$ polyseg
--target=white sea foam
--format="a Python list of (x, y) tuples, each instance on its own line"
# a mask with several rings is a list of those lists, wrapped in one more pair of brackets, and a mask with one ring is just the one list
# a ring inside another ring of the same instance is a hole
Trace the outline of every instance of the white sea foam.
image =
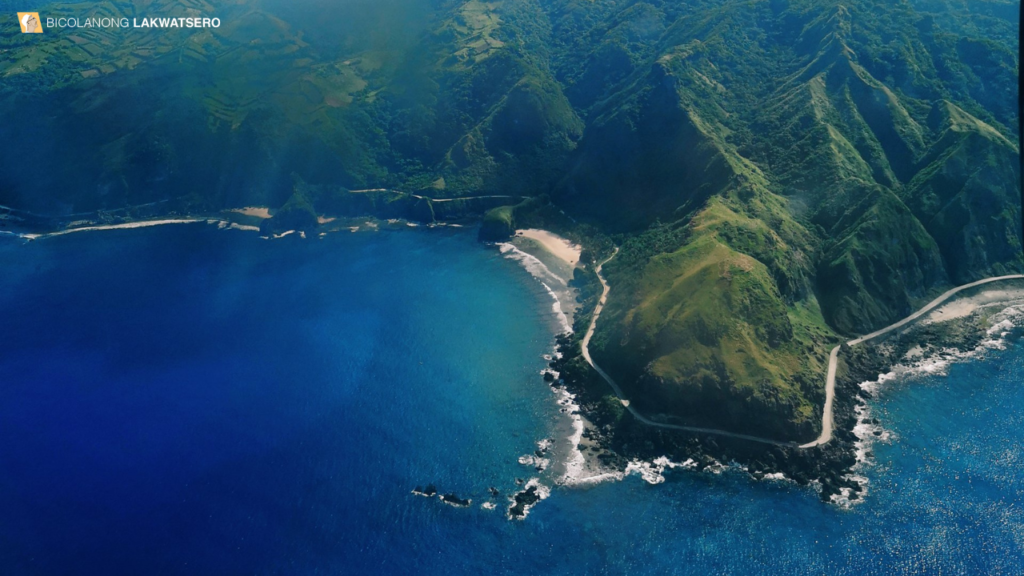
[(562, 333), (570, 333), (573, 331), (567, 315), (562, 308), (560, 299), (550, 287), (546, 283), (541, 282), (542, 286), (546, 289), (548, 293), (553, 299), (552, 310), (556, 318), (559, 320)]
[[(964, 351), (949, 347), (928, 350), (917, 345), (904, 356), (904, 362), (892, 367), (889, 372), (879, 375), (876, 380), (861, 383), (859, 387), (874, 396), (885, 390), (888, 383), (920, 377), (945, 375), (952, 364), (978, 358), (990, 350), (1003, 350), (1006, 346), (1006, 339), (1014, 329), (1024, 325), (1024, 305), (1016, 304), (1007, 307), (1004, 302), (1004, 308), (991, 317), (992, 326), (986, 330), (986, 336), (975, 349)], [(855, 448), (856, 463), (845, 477), (861, 486), (860, 501), (867, 495), (869, 481), (864, 472), (875, 464), (869, 455), (876, 442), (890, 443), (896, 440), (895, 434), (874, 422), (870, 404), (862, 404), (855, 407), (857, 422), (853, 430), (856, 437)], [(851, 490), (845, 487), (839, 494), (832, 496), (832, 502), (843, 507), (849, 507), (859, 502), (850, 500)]]
[(227, 229), (239, 230), (248, 231), (259, 231), (259, 226), (245, 225), (236, 223), (223, 220), (219, 220), (221, 221), (217, 221), (217, 227), (222, 230)]
[[(877, 442), (891, 443), (895, 438), (894, 433), (873, 422), (870, 405), (863, 404), (854, 407), (857, 422), (854, 427), (853, 432), (857, 439), (854, 444), (856, 462), (851, 469), (843, 478), (857, 484), (860, 488), (858, 500), (850, 499), (854, 491), (848, 487), (843, 487), (838, 494), (833, 494), (830, 498), (831, 503), (847, 508), (864, 501), (867, 496), (870, 482), (866, 474), (867, 469), (874, 466), (874, 462), (870, 456), (873, 445)], [(883, 381), (893, 380), (896, 376), (892, 373), (888, 373), (879, 378)], [(863, 383), (860, 387), (865, 388), (869, 383)]]
[[(576, 397), (561, 386), (560, 375), (556, 370), (544, 369), (541, 374), (551, 373), (557, 383), (553, 386), (561, 412), (570, 418), (571, 432), (567, 439), (568, 449), (566, 455), (556, 468), (560, 473), (555, 484), (567, 487), (584, 487), (603, 482), (621, 480), (624, 476), (622, 472), (604, 469), (594, 458), (588, 458), (580, 447), (587, 424), (580, 414), (580, 408), (576, 401)], [(518, 262), (540, 282), (553, 301), (552, 310), (558, 322), (561, 331), (567, 333), (572, 332), (572, 316), (575, 310), (575, 299), (576, 291), (568, 286), (570, 278), (561, 276), (540, 259), (511, 243), (501, 243), (497, 245), (504, 256)], [(552, 354), (544, 356), (545, 360), (560, 359), (563, 355), (556, 350)], [(519, 462), (532, 464), (535, 458), (525, 455)]]
[[(653, 485), (659, 484), (664, 482), (665, 478), (663, 474), (666, 470), (679, 468), (684, 469), (694, 469), (698, 464), (692, 459), (688, 459), (681, 463), (672, 462), (668, 457), (663, 456), (650, 461), (634, 460), (628, 464), (623, 475), (624, 477), (635, 474), (638, 475), (646, 482)], [(724, 468), (724, 466), (719, 469), (710, 470), (715, 473), (720, 473)]]
[(865, 501), (865, 497), (867, 493), (868, 478), (854, 474), (847, 474), (844, 478), (852, 481), (860, 485), (861, 489), (858, 494), (858, 499), (855, 500), (851, 498), (854, 492), (853, 488), (849, 487), (841, 487), (839, 493), (830, 496), (830, 503), (845, 509), (848, 509), (857, 504)]
[(566, 463), (566, 471), (559, 483), (570, 485), (578, 478), (585, 468), (586, 462), (585, 457), (579, 449), (579, 443), (581, 442), (584, 429), (583, 417), (578, 413), (579, 408), (575, 403), (575, 395), (571, 394), (563, 387), (558, 387), (557, 392), (559, 397), (558, 404), (570, 408), (569, 414), (572, 424), (573, 432), (568, 441), (572, 447)]
[(567, 286), (567, 281), (556, 274), (545, 264), (538, 258), (522, 250), (510, 243), (499, 243), (498, 246), (501, 253), (507, 257), (519, 262), (535, 277), (543, 281), (552, 282)]
[[(558, 463), (564, 470), (555, 482), (559, 485), (568, 486), (581, 486), (621, 477), (620, 473), (609, 473), (591, 464), (579, 448), (586, 426), (575, 397), (562, 386), (555, 383), (553, 388), (560, 411), (570, 419), (571, 431), (566, 441), (568, 448), (563, 462)], [(561, 332), (572, 333), (572, 314), (575, 304), (575, 290), (568, 287), (568, 279), (558, 275), (542, 261), (511, 243), (499, 243), (498, 247), (502, 255), (521, 264), (533, 277), (537, 279), (552, 299), (552, 311)], [(525, 465), (540, 465), (546, 468), (549, 459), (526, 455), (518, 460)], [(551, 373), (556, 382), (560, 382), (560, 373), (545, 367), (541, 374)], [(544, 360), (560, 359), (562, 354), (556, 350), (544, 356)], [(539, 445), (542, 452), (551, 448), (551, 444)]]
[(28, 240), (34, 240), (40, 237), (40, 234), (22, 233), (13, 232), (9, 231), (4, 231), (0, 230), (0, 235), (9, 235)]
[(572, 484), (566, 484), (571, 487), (582, 488), (592, 486), (606, 482), (613, 481), (621, 481), (624, 473), (615, 471), (609, 471), (590, 476), (574, 479)]
[(564, 472), (556, 481), (557, 485), (573, 488), (583, 488), (609, 481), (619, 481), (624, 477), (622, 472), (606, 469), (594, 461), (588, 459), (580, 447), (586, 427), (586, 423), (580, 412), (575, 395), (569, 392), (564, 387), (560, 386), (554, 389), (558, 395), (557, 403), (562, 406), (561, 410), (571, 418), (573, 433), (568, 437), (569, 453), (564, 464)]
[(538, 258), (522, 250), (510, 243), (499, 243), (498, 246), (501, 253), (506, 257), (519, 263), (533, 276), (540, 282), (553, 301), (552, 311), (560, 327), (560, 331), (565, 333), (572, 332), (571, 312), (566, 311), (563, 301), (570, 307), (574, 304), (574, 291), (568, 287), (568, 279), (562, 277), (555, 273)]
[(550, 460), (546, 458), (540, 457), (532, 454), (528, 454), (519, 457), (518, 461), (521, 465), (533, 467), (535, 469), (539, 472), (546, 470), (550, 464)]
[(0, 230), (0, 234), (13, 235), (28, 240), (64, 235), (81, 232), (132, 229), (144, 228), (174, 224), (206, 223), (211, 225), (216, 224), (218, 229), (229, 229), (247, 231), (260, 231), (257, 226), (246, 225), (213, 218), (173, 218), (175, 219), (143, 220), (118, 224), (100, 225), (94, 225), (86, 221), (79, 222), (89, 224), (47, 233), (20, 233)]
[(945, 375), (952, 364), (978, 358), (990, 350), (1003, 350), (1006, 346), (1006, 338), (1016, 328), (1024, 326), (1024, 305), (1016, 304), (1004, 308), (989, 319), (993, 325), (986, 330), (986, 336), (975, 349), (965, 351), (950, 347), (922, 349), (919, 345), (913, 349), (914, 354), (908, 353), (903, 362), (892, 367), (889, 373), (879, 375), (876, 381), (862, 383), (861, 387), (871, 393), (877, 392), (885, 383), (898, 379), (919, 376)]

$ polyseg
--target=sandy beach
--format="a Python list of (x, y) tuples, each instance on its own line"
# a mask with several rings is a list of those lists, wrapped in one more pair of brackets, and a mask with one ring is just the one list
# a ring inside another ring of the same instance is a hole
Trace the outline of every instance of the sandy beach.
[(262, 219), (267, 219), (271, 217), (269, 208), (265, 207), (246, 207), (242, 208), (228, 210), (228, 212), (232, 212), (242, 214), (242, 215), (254, 217)]
[(516, 231), (516, 236), (521, 237), (528, 238), (540, 244), (546, 250), (566, 263), (570, 266), (575, 266), (579, 261), (581, 253), (581, 247), (572, 243), (567, 240), (548, 231), (537, 229), (525, 229)]
[(39, 238), (51, 236), (58, 236), (78, 232), (105, 230), (130, 229), (172, 224), (182, 224), (198, 222), (208, 222), (207, 218), (183, 218), (176, 219), (148, 220), (118, 224), (90, 226), (68, 229), (37, 236)]

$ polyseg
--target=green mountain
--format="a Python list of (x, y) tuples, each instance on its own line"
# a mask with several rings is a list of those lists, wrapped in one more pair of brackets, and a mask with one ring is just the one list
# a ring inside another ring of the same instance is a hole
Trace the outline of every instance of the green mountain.
[[(255, 204), (283, 207), (289, 221), (315, 228), (314, 212), (374, 212), (433, 219), (441, 200), (466, 196), (515, 196), (486, 216), (485, 231), (500, 237), (547, 201), (521, 202), (521, 197), (543, 197), (591, 232), (613, 237), (622, 250), (604, 269), (613, 289), (592, 343), (592, 352), (642, 411), (686, 422), (791, 439), (810, 439), (819, 427), (827, 351), (843, 335), (862, 333), (895, 321), (949, 285), (1022, 269), (1017, 99), (1019, 3), (1002, 0), (695, 0), (684, 2), (589, 0), (530, 1), (356, 0), (324, 6), (312, 1), (107, 1), (86, 5), (56, 4), (39, 8), (45, 16), (218, 16), (224, 25), (205, 30), (49, 29), (42, 35), (19, 35), (12, 15), (0, 16), (0, 147), (0, 204), (49, 214), (111, 209), (174, 198), (199, 211)], [(354, 198), (346, 189), (401, 189)]]

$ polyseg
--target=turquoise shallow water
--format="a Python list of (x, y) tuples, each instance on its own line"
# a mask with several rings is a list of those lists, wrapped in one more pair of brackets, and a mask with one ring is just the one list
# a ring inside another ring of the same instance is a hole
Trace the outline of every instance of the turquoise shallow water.
[[(813, 494), (787, 483), (750, 481), (742, 474), (667, 473), (667, 482), (653, 487), (635, 477), (585, 490), (556, 489), (521, 522), (508, 522), (501, 510), (517, 479), (538, 475), (515, 461), (540, 439), (565, 432), (554, 397), (538, 376), (551, 346), (554, 326), (547, 294), (524, 270), (466, 232), (424, 231), (329, 236), (317, 242), (259, 240), (254, 234), (191, 225), (71, 235), (28, 243), (0, 237), (0, 439), (0, 574), (1019, 574), (1024, 563), (1024, 475), (1021, 471), (1024, 362), (1018, 346), (952, 368), (949, 375), (887, 385), (873, 409), (895, 441), (876, 445), (868, 501), (848, 511), (821, 504)], [(427, 481), (475, 501), (466, 510), (408, 493)], [(480, 508), (491, 485), (502, 491), (495, 511)]]

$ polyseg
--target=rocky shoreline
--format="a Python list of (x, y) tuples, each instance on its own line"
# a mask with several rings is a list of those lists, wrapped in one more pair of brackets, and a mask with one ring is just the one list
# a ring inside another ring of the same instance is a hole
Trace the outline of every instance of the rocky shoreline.
[[(858, 427), (871, 429), (876, 438), (883, 434), (878, 421), (871, 418), (867, 406), (873, 396), (870, 386), (864, 386), (917, 356), (924, 357), (942, 352), (955, 356), (964, 356), (991, 341), (992, 319), (985, 310), (978, 310), (947, 320), (921, 321), (878, 342), (851, 348), (844, 344), (840, 352), (833, 411), (834, 425), (833, 439), (825, 445), (808, 448), (763, 445), (725, 437), (654, 428), (635, 420), (581, 356), (579, 336), (572, 334), (558, 336), (558, 352), (549, 365), (559, 379), (547, 382), (553, 387), (562, 387), (573, 396), (586, 423), (579, 451), (597, 467), (618, 478), (636, 471), (650, 482), (661, 481), (660, 472), (666, 468), (682, 467), (690, 470), (718, 472), (726, 465), (746, 473), (754, 480), (790, 480), (799, 485), (812, 487), (824, 502), (848, 505), (861, 500), (866, 492), (866, 480), (857, 474), (859, 466), (874, 455), (857, 434)], [(579, 321), (590, 322), (586, 304), (588, 287), (581, 285), (581, 298), (585, 305), (579, 316)]]
[(400, 218), (381, 219), (375, 216), (345, 217), (321, 217), (316, 230), (284, 229), (280, 230), (266, 226), (268, 218), (243, 213), (238, 209), (215, 212), (180, 212), (176, 211), (147, 213), (102, 212), (98, 218), (95, 212), (75, 220), (51, 217), (15, 217), (0, 210), (0, 233), (31, 240), (89, 230), (107, 230), (133, 228), (168, 223), (191, 223), (216, 225), (221, 228), (257, 232), (264, 238), (278, 239), (290, 236), (303, 239), (313, 239), (330, 233), (349, 232), (371, 232), (383, 230), (401, 230), (420, 227), (429, 228), (459, 228), (476, 224), (478, 220), (471, 218), (423, 224)]
[(42, 214), (0, 205), (0, 232), (23, 236), (28, 238), (96, 226), (117, 226), (166, 218), (182, 218), (220, 221), (258, 231), (264, 236), (275, 237), (293, 231), (302, 236), (312, 238), (321, 233), (350, 230), (371, 229), (387, 226), (457, 226), (470, 223), (479, 223), (487, 212), (503, 205), (523, 201), (519, 197), (485, 196), (435, 199), (389, 189), (349, 190), (337, 187), (329, 188), (298, 183), (288, 202), (276, 209), (264, 209), (260, 215), (242, 207), (232, 206), (219, 207), (197, 202), (190, 196), (175, 198), (139, 205), (64, 214)]

